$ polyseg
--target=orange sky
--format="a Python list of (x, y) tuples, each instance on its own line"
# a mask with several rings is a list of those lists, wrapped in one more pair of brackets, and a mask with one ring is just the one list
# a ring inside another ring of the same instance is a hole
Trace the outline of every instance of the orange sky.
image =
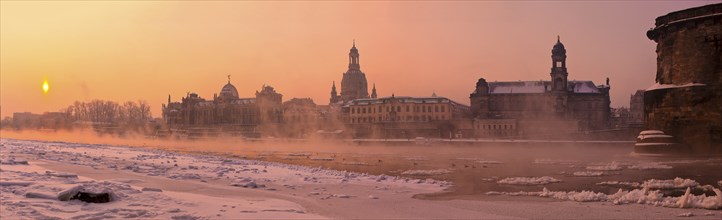
[[(645, 31), (654, 26), (654, 18), (676, 10), (713, 3), (713, 1), (657, 2), (255, 2), (226, 1), (218, 2), (184, 1), (137, 2), (133, 1), (27, 2), (1, 1), (0, 7), (0, 104), (2, 117), (11, 116), (13, 112), (29, 111), (34, 112), (56, 111), (77, 100), (103, 99), (116, 101), (145, 100), (151, 104), (154, 116), (160, 116), (160, 107), (169, 94), (177, 101), (188, 92), (196, 92), (203, 97), (212, 98), (226, 82), (228, 73), (242, 97), (250, 97), (264, 84), (270, 84), (288, 100), (293, 97), (312, 97), (317, 104), (328, 104), (331, 81), (339, 81), (346, 70), (351, 40), (356, 39), (362, 69), (366, 74), (370, 86), (375, 82), (380, 96), (395, 95), (426, 96), (434, 92), (466, 104), (477, 79), (484, 76), (488, 81), (517, 80), (549, 80), (550, 49), (559, 34), (567, 49), (569, 80), (592, 80), (599, 85), (610, 76), (612, 107), (628, 106), (630, 93), (653, 85), (656, 68), (655, 43), (645, 37)], [(45, 78), (50, 84), (49, 94), (43, 94), (42, 84)]]

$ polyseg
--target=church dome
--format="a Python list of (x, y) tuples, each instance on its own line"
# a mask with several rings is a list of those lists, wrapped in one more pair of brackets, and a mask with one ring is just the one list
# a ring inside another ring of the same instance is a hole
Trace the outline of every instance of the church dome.
[(350, 50), (351, 53), (358, 53), (358, 51), (356, 47), (355, 46), (355, 40), (354, 40), (352, 48)]
[(558, 39), (557, 43), (553, 46), (552, 53), (554, 55), (565, 55), (566, 51), (564, 46), (560, 41), (559, 36)]
[(224, 86), (223, 87), (220, 93), (220, 96), (228, 96), (236, 98), (240, 97), (238, 95), (238, 93), (236, 87), (231, 84), (230, 83), (230, 82)]

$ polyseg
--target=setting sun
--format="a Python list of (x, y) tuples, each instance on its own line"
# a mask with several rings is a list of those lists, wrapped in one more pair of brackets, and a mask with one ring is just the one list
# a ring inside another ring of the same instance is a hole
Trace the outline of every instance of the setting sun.
[(42, 83), (42, 88), (44, 93), (47, 93), (49, 89), (49, 85), (47, 80), (44, 80), (43, 85)]

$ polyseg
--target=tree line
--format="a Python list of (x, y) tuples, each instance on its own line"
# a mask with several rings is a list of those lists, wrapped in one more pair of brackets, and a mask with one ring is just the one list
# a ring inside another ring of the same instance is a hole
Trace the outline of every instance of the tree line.
[(17, 129), (29, 128), (50, 129), (71, 129), (76, 127), (89, 125), (95, 127), (113, 127), (125, 130), (142, 130), (146, 128), (153, 119), (150, 105), (145, 101), (140, 100), (136, 102), (132, 101), (128, 101), (121, 104), (116, 102), (98, 99), (85, 102), (81, 101), (76, 101), (67, 107), (63, 108), (58, 112), (54, 112), (39, 114), (29, 114), (25, 113), (17, 114), (10, 120), (3, 120), (2, 127), (12, 126)]
[(152, 117), (150, 107), (147, 102), (143, 101), (134, 102), (130, 101), (121, 104), (112, 101), (98, 100), (94, 100), (87, 102), (83, 102), (77, 101), (60, 111), (63, 112), (73, 121), (90, 122), (96, 124), (124, 125), (129, 126), (137, 126), (146, 124)]

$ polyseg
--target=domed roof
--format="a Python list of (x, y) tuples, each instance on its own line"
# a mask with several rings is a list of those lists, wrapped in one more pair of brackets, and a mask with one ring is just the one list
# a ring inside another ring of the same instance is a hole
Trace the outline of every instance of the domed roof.
[(554, 45), (552, 50), (552, 54), (557, 55), (564, 55), (566, 51), (564, 46), (560, 41), (559, 37), (558, 35), (558, 40), (556, 44)]
[(231, 84), (230, 85), (230, 82), (223, 86), (223, 87), (220, 93), (220, 96), (228, 96), (236, 98), (240, 97), (239, 96), (236, 87)]
[(353, 42), (353, 45), (351, 49), (349, 50), (353, 53), (358, 53), (358, 51), (356, 47), (355, 46), (355, 39)]
[(477, 82), (476, 85), (477, 87), (484, 86), (488, 86), (488, 84), (484, 78), (480, 78)]

